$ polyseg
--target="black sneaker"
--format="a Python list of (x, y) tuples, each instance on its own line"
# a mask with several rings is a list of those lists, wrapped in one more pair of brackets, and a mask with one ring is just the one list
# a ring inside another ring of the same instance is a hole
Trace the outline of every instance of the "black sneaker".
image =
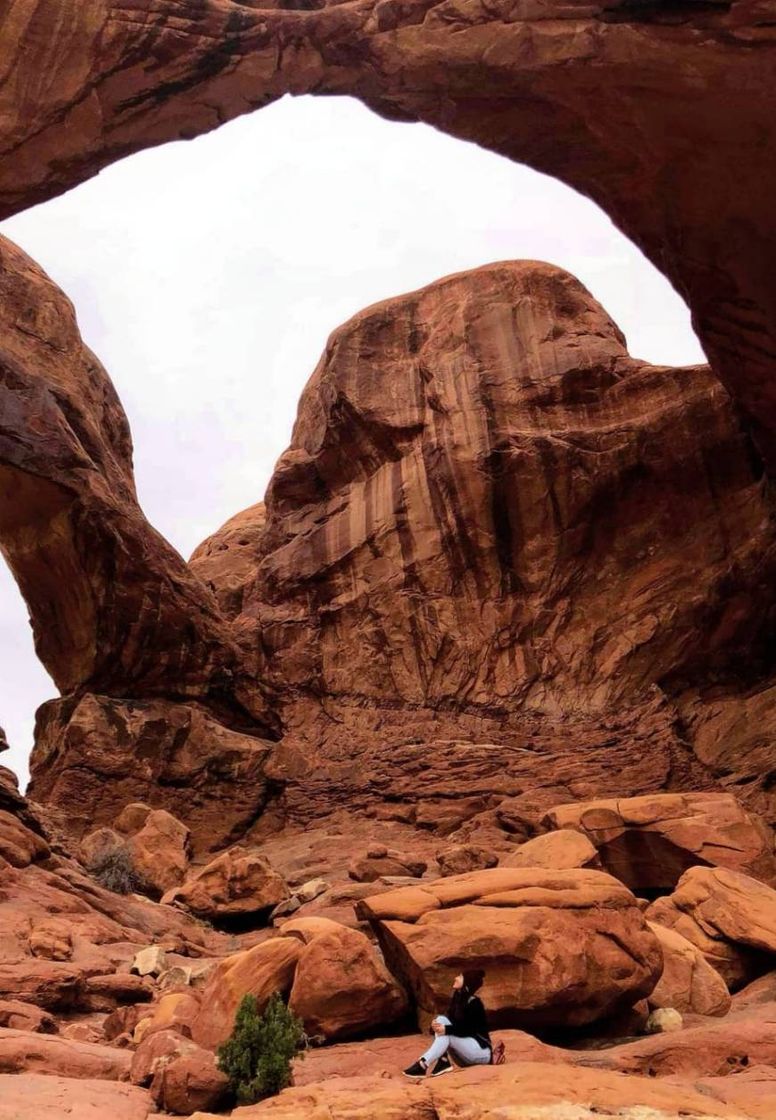
[(445, 1053), (437, 1061), (432, 1072), (431, 1076), (436, 1077), (454, 1070), (454, 1067), (449, 1058)]
[(404, 1075), (410, 1078), (421, 1078), (425, 1077), (427, 1071), (427, 1067), (425, 1063), (421, 1058), (412, 1065), (403, 1071)]

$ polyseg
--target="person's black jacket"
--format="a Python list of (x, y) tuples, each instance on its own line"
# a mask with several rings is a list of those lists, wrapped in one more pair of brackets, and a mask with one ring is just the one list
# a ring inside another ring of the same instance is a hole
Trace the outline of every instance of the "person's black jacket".
[(461, 990), (454, 992), (447, 1013), (452, 1025), (445, 1028), (445, 1034), (457, 1037), (473, 1037), (484, 1047), (492, 1048), (485, 1009), (483, 1004), (479, 997)]

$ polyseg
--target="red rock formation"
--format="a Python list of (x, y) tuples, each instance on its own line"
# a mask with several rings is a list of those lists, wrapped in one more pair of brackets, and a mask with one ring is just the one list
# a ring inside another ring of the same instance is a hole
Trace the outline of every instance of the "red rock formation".
[(204, 706), (157, 699), (128, 701), (90, 694), (46, 703), (38, 712), (35, 747), (31, 761), (31, 797), (61, 809), (56, 818), (64, 833), (79, 838), (98, 826), (112, 824), (129, 803), (143, 801), (174, 814), (182, 812), (180, 790), (186, 788), (185, 823), (191, 831), (195, 853), (219, 850), (238, 837), (258, 818), (279, 782), (271, 777), (273, 744), (260, 737), (227, 727)]
[(699, 865), (724, 867), (743, 872), (772, 885), (776, 879), (773, 831), (758, 816), (744, 812), (738, 801), (731, 794), (689, 793), (618, 799), (558, 806), (548, 813), (546, 823), (557, 829), (571, 829), (587, 837), (595, 846), (605, 869), (637, 892), (649, 890), (671, 890), (687, 868)]
[(673, 0), (669, 3), (600, 0), (582, 5), (564, 0), (504, 5), (448, 0), (317, 0), (292, 7), (277, 0), (236, 4), (226, 0), (206, 0), (184, 10), (176, 0), (131, 0), (118, 9), (106, 0), (35, 0), (8, 13), (0, 26), (0, 49), (8, 61), (0, 108), (0, 214), (4, 216), (62, 191), (126, 153), (172, 139), (193, 136), (289, 92), (353, 94), (387, 118), (422, 120), (562, 179), (597, 201), (687, 297), (714, 368), (744, 404), (771, 459), (776, 413), (776, 287), (773, 281), (774, 226), (772, 205), (776, 176), (770, 98), (750, 94), (772, 87), (776, 37), (769, 0)]
[[(414, 822), (450, 834), (467, 819), (494, 810), (499, 796), (522, 797), (538, 786), (557, 789), (558, 801), (678, 788), (712, 787), (719, 768), (694, 764), (676, 728), (675, 710), (660, 697), (689, 695), (688, 681), (728, 671), (755, 673), (769, 634), (774, 545), (772, 508), (756, 455), (726, 395), (705, 368), (659, 369), (629, 358), (617, 328), (578, 282), (549, 265), (491, 265), (368, 309), (335, 332), (302, 398), (291, 446), (278, 464), (263, 506), (234, 519), (195, 553), (194, 563), (222, 597), (246, 651), (261, 643), (284, 709), (287, 815), (308, 820), (332, 805), (410, 804)], [(772, 820), (776, 810), (761, 778), (751, 798)], [(758, 777), (771, 765), (768, 747), (751, 763)]]
[[(209, 593), (170, 546), (148, 525), (136, 501), (131, 463), (131, 442), (126, 418), (107, 375), (80, 339), (71, 303), (21, 251), (3, 239), (0, 252), (0, 542), (30, 609), (38, 654), (63, 693), (89, 689), (124, 696), (174, 695), (227, 700), (238, 692), (246, 671), (225, 623)], [(267, 711), (255, 681), (241, 702), (259, 717)]]
[(467, 968), (483, 968), (486, 976), (481, 995), (494, 1025), (533, 1028), (561, 1028), (589, 1023), (627, 1009), (652, 991), (664, 967), (659, 943), (646, 924), (635, 898), (624, 886), (602, 872), (585, 869), (561, 870), (499, 868), (454, 876), (373, 896), (358, 903), (357, 914), (371, 922), (390, 968), (413, 993), (424, 1019), (446, 1009), (454, 975)]
[(756, 977), (771, 970), (776, 949), (776, 890), (746, 875), (726, 869), (696, 866), (684, 873), (671, 896), (661, 897), (648, 908), (647, 915), (651, 921), (675, 930), (695, 945), (714, 968), (722, 975), (732, 992)]
[(657, 369), (629, 358), (620, 332), (582, 286), (566, 274), (545, 264), (517, 263), (488, 266), (370, 308), (336, 331), (300, 402), (291, 448), (281, 457), (267, 493), (260, 566), (236, 626), (260, 629), (276, 679), (334, 698), (428, 706), (524, 707), (565, 714), (598, 712), (639, 694), (709, 648), (709, 658), (728, 656), (737, 640), (750, 642), (757, 615), (731, 612), (728, 583), (735, 569), (740, 596), (758, 597), (763, 565), (774, 553), (769, 507), (750, 449), (724, 394), (705, 369)]

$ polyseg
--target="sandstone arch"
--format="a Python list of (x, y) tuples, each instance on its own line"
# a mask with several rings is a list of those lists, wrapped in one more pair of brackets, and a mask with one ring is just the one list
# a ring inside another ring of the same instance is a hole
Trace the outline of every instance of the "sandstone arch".
[(30, 609), (37, 654), (64, 695), (94, 691), (122, 697), (169, 697), (207, 702), (250, 724), (255, 717), (264, 728), (275, 726), (262, 692), (209, 592), (166, 541), (148, 524), (137, 502), (132, 469), (132, 444), (126, 417), (107, 373), (81, 340), (70, 301), (23, 252), (0, 237), (0, 544)]
[(496, 4), (470, 0), (206, 0), (196, 3), (93, 0), (16, 0), (0, 16), (0, 51), (6, 61), (0, 97), (0, 213), (6, 215), (58, 193), (129, 152), (174, 138), (191, 137), (287, 93), (348, 93), (397, 121), (423, 120), (558, 177), (595, 199), (673, 282), (692, 308), (695, 325), (715, 371), (746, 409), (770, 464), (776, 427), (776, 289), (772, 267), (776, 246), (772, 201), (776, 180), (771, 97), (776, 35), (770, 6), (759, 0), (677, 0), (660, 4), (639, 0), (504, 0)]

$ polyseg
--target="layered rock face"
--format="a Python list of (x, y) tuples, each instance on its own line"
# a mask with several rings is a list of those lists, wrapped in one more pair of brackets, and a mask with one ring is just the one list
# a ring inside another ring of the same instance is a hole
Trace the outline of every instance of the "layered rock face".
[[(596, 713), (644, 694), (649, 686), (699, 660), (724, 663), (737, 644), (752, 644), (769, 595), (763, 576), (775, 553), (771, 509), (750, 446), (723, 392), (706, 368), (658, 369), (629, 358), (621, 333), (581, 285), (561, 270), (528, 262), (488, 266), (368, 309), (335, 332), (301, 400), (291, 447), (280, 459), (266, 496), (266, 525), (258, 543), (260, 561), (235, 627), (261, 633), (274, 678), (326, 697), (425, 706), (526, 708), (567, 715)], [(730, 582), (735, 571), (737, 599), (731, 604)]]
[(60, 828), (76, 839), (100, 826), (110, 826), (127, 804), (141, 800), (179, 815), (182, 811), (181, 790), (185, 790), (185, 817), (196, 853), (220, 849), (243, 834), (261, 814), (279, 784), (271, 777), (273, 743), (226, 726), (204, 706), (155, 699), (130, 701), (88, 694), (44, 704), (37, 715), (35, 748), (31, 760), (33, 796), (53, 808), (60, 808)]
[[(492, 807), (495, 795), (522, 796), (533, 786), (551, 789), (544, 804), (588, 797), (710, 786), (721, 768), (694, 760), (677, 730), (676, 709), (662, 698), (695, 695), (690, 682), (730, 673), (758, 676), (767, 660), (774, 550), (773, 508), (757, 454), (729, 399), (706, 367), (657, 369), (629, 357), (621, 333), (578, 281), (550, 266), (525, 262), (487, 266), (368, 309), (335, 332), (302, 398), (291, 447), (280, 459), (263, 504), (234, 519), (196, 551), (191, 563), (230, 613), (249, 660), (260, 641), (282, 706), (289, 783), (284, 800), (288, 814), (307, 820), (329, 803), (419, 802), (415, 820), (434, 814), (434, 800), (470, 796), (469, 815)], [(772, 816), (770, 794), (754, 785), (752, 803)], [(772, 753), (763, 747), (754, 766), (762, 781)]]

